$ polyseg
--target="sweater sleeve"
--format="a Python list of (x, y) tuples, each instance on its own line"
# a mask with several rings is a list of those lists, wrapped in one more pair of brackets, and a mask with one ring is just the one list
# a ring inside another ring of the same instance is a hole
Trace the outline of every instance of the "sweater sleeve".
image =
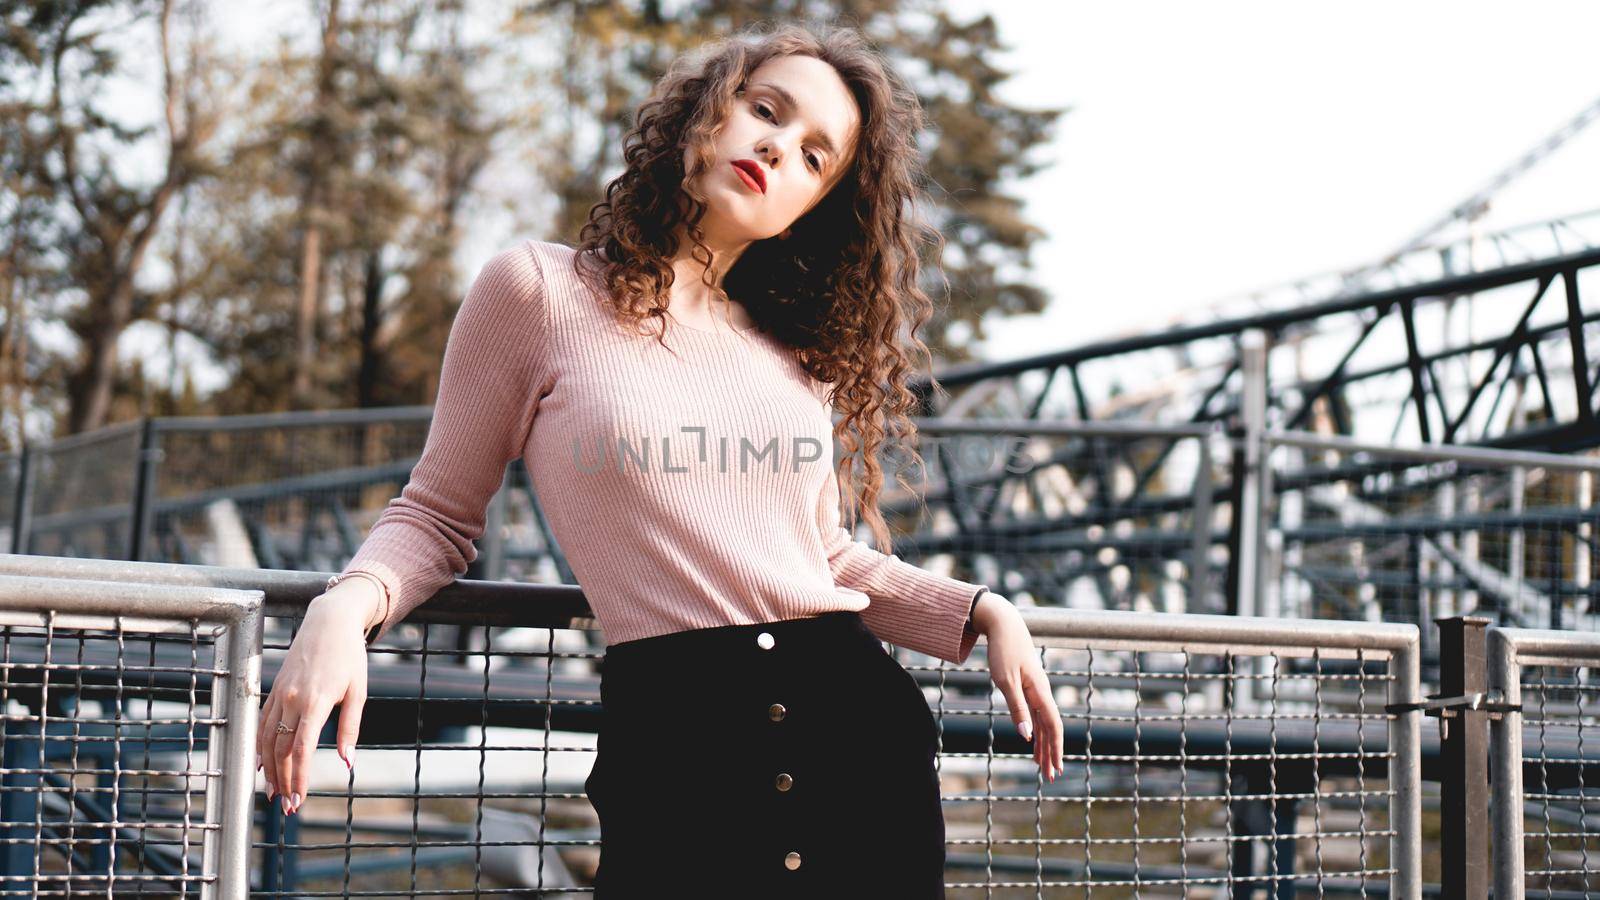
[(433, 413), (424, 447), (400, 496), (390, 501), (348, 564), (329, 584), (359, 571), (383, 585), (383, 617), (365, 636), (370, 646), (419, 605), (464, 572), (478, 554), (473, 542), (485, 532), (487, 504), (502, 484), (506, 465), (523, 453), (546, 379), (549, 319), (544, 282), (529, 242), (492, 256), (477, 275), (455, 315), (446, 343)]
[(979, 635), (969, 626), (969, 616), (978, 595), (988, 589), (984, 586), (934, 574), (900, 559), (896, 554), (884, 554), (854, 538), (842, 525), (838, 474), (831, 467), (816, 508), (828, 562), (836, 584), (865, 593), (871, 603), (860, 613), (863, 620), (878, 638), (957, 664), (965, 663)]

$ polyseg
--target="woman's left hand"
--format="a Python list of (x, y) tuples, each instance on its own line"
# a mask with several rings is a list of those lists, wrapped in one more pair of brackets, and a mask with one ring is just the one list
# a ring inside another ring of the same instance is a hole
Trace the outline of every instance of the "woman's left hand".
[(973, 628), (985, 636), (991, 679), (1004, 696), (1019, 734), (1033, 743), (1034, 757), (1042, 775), (1053, 782), (1063, 767), (1064, 730), (1058, 708), (1036, 646), (1020, 612), (1006, 599), (991, 592), (981, 597), (973, 616)]

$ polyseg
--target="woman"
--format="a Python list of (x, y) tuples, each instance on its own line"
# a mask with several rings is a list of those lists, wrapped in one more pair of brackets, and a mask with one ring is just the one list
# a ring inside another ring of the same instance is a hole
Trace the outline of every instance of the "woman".
[[(680, 59), (656, 86), (623, 146), (627, 169), (609, 185), (573, 248), (534, 240), (497, 254), (476, 277), (451, 327), (431, 429), (419, 463), (348, 565), (311, 604), (265, 704), (259, 747), (269, 789), (290, 813), (301, 803), (316, 735), (339, 704), (338, 750), (349, 766), (365, 696), (365, 648), (467, 567), (507, 462), (523, 457), (545, 512), (606, 637), (599, 751), (586, 786), (600, 818), (602, 853), (596, 889), (601, 898), (654, 895), (675, 878), (751, 896), (800, 895), (834, 882), (878, 896), (943, 896), (944, 827), (934, 763), (937, 727), (920, 691), (879, 639), (961, 664), (983, 634), (992, 678), (1047, 779), (1061, 769), (1061, 721), (1029, 632), (1012, 603), (981, 586), (930, 573), (853, 539), (840, 514), (840, 483), (854, 484), (854, 454), (861, 454), (862, 509), (880, 547), (891, 546), (876, 502), (883, 478), (876, 454), (888, 429), (913, 438), (906, 347), (927, 353), (915, 334), (932, 309), (918, 282), (917, 239), (939, 236), (905, 215), (918, 194), (917, 134), (925, 122), (915, 96), (854, 30), (788, 25), (744, 32)], [(835, 468), (834, 438), (848, 451)]]

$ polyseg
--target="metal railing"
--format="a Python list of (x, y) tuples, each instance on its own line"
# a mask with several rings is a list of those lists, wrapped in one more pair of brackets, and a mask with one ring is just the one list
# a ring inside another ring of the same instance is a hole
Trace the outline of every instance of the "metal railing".
[[(1600, 458), (1482, 448), (1372, 446), (1333, 436), (1276, 431), (1262, 435), (1268, 460), (1266, 493), (1270, 500), (1257, 557), (1264, 575), (1253, 601), (1263, 614), (1313, 618), (1343, 618), (1421, 623), (1466, 614), (1489, 616), (1502, 625), (1592, 631), (1600, 627), (1600, 578), (1596, 578), (1596, 539), (1600, 537), (1600, 506), (1596, 503)], [(1424, 647), (1433, 650), (1430, 633)]]
[[(1495, 896), (1584, 896), (1600, 878), (1589, 844), (1600, 838), (1591, 818), (1600, 633), (1498, 628), (1488, 630), (1488, 693), (1420, 702), (1418, 629), (1411, 625), (1099, 611), (1025, 609), (1067, 727), (1065, 778), (1042, 783), (981, 665), (907, 664), (932, 695), (940, 728), (953, 890), (1046, 887), (1153, 897), (1217, 887), (1231, 894), (1420, 896), (1421, 763), (1435, 753), (1420, 731), (1421, 708), (1455, 711), (1444, 728), (1470, 730), (1468, 711), (1493, 717), (1493, 802), (1470, 800), (1493, 814)], [(0, 621), (4, 630), (5, 885), (49, 896), (53, 884), (221, 885), (246, 856), (235, 843), (253, 784), (249, 759), (260, 676), (268, 685), (302, 605), (321, 591), (323, 574), (4, 555), (0, 560)], [(593, 623), (574, 588), (457, 582), (393, 633), (396, 643), (375, 649), (360, 758), (372, 762), (344, 783), (320, 771), (304, 814), (285, 819), (255, 794), (258, 895), (339, 891), (358, 873), (400, 893), (476, 890), (581, 889), (582, 855), (596, 847), (592, 825), (583, 825), (581, 783), (598, 711), (592, 659), (573, 627)], [(249, 646), (263, 609), (270, 617), (264, 665)], [(200, 860), (184, 852), (183, 822), (199, 835)], [(450, 762), (461, 753), (476, 757), (476, 769)]]
[[(1064, 422), (920, 420), (925, 493), (905, 497), (887, 480), (884, 506), (910, 561), (944, 556), (977, 581), (1005, 579), (1013, 594), (1037, 605), (1425, 622), (1434, 617), (1485, 611), (1519, 626), (1590, 629), (1600, 594), (1597, 489), (1600, 458), (1473, 447), (1370, 445), (1331, 435), (1267, 429), (1257, 416), (1247, 416), (1243, 432), (1229, 435), (1210, 427)], [(31, 451), (13, 479), (11, 537), (15, 552), (312, 571), (340, 568), (359, 546), (364, 531), (404, 485), (427, 431), (427, 410), (238, 420), (152, 420), (151, 427)], [(509, 468), (469, 578), (557, 583), (574, 581), (521, 464)]]
[(1529, 893), (1546, 897), (1588, 897), (1600, 888), (1600, 823), (1591, 807), (1600, 800), (1597, 777), (1600, 760), (1593, 758), (1600, 729), (1595, 703), (1600, 686), (1595, 670), (1600, 661), (1600, 634), (1530, 629), (1489, 628), (1487, 662), (1491, 704), (1501, 712), (1491, 724), (1492, 818), (1495, 898), (1517, 900)]
[[(1482, 613), (1514, 626), (1593, 629), (1600, 590), (1599, 457), (1460, 446), (1400, 447), (1268, 427), (1264, 341), (1248, 334), (1243, 343), (1240, 427), (1014, 420), (919, 419), (919, 447), (927, 472), (908, 472), (917, 496), (896, 490), (899, 453), (888, 452), (883, 505), (902, 558), (981, 583), (1005, 584), (1008, 596), (1030, 606), (1424, 622), (1437, 617)], [(357, 551), (365, 531), (404, 485), (428, 434), (429, 409), (422, 408), (221, 418), (157, 419), (35, 448), (0, 471), (10, 482), (11, 544), (15, 552), (305, 571), (338, 570)], [(519, 460), (488, 507), (488, 525), (467, 578), (557, 584), (576, 581)], [(1423, 629), (1425, 659), (1433, 656), (1432, 631)]]
[(259, 700), (262, 593), (210, 587), (151, 585), (0, 575), (0, 742), (3, 746), (4, 791), (0, 795), (0, 894), (26, 896), (197, 892), (202, 897), (242, 897), (249, 885), (248, 848), (255, 732)]
[[(1045, 657), (1066, 722), (1068, 775), (1049, 797), (1036, 785), (1034, 836), (1034, 881), (955, 883), (952, 887), (1070, 887), (1089, 892), (1129, 890), (1132, 896), (1187, 896), (1196, 889), (1224, 889), (1227, 896), (1368, 893), (1417, 898), (1421, 892), (1421, 745), (1419, 699), (1418, 629), (1413, 625), (1269, 620), (1231, 616), (1145, 614), (1111, 611), (1028, 610), (1024, 615)], [(1046, 802), (1067, 809), (1066, 821), (1042, 822)], [(994, 804), (994, 798), (957, 799), (950, 815), (956, 821), (963, 802)], [(1042, 881), (1046, 869), (1063, 877)]]
[[(1420, 862), (1418, 713), (1390, 709), (1417, 700), (1417, 639), (1414, 625), (1266, 621), (1222, 616), (1024, 609), (1058, 698), (1068, 735), (1065, 778), (1043, 783), (979, 659), (964, 666), (907, 664), (931, 696), (938, 723), (953, 892), (1067, 886), (1098, 895), (1175, 896), (1196, 890), (1224, 889), (1237, 897), (1299, 889), (1328, 895), (1417, 896)], [(582, 788), (600, 712), (584, 603), (575, 588), (459, 582), (444, 589), (372, 651), (366, 704), (354, 773), (321, 749), (302, 811), (287, 818), (257, 792), (250, 834), (253, 896), (346, 894), (359, 875), (362, 891), (401, 895), (584, 891), (599, 836)], [(267, 691), (305, 604), (320, 592), (324, 574), (0, 555), (0, 573), (24, 571), (100, 594), (129, 615), (172, 584), (261, 592), (267, 617), (259, 677)], [(258, 788), (251, 760), (231, 755), (221, 768)], [(1262, 684), (1247, 703), (1239, 684)], [(121, 680), (125, 695), (141, 690), (136, 679)], [(331, 718), (320, 746), (333, 742)]]
[[(600, 707), (588, 641), (593, 621), (576, 587), (459, 582), (444, 589), (369, 654), (368, 689), (354, 773), (331, 754), (336, 716), (319, 736), (308, 797), (292, 817), (264, 798), (264, 782), (255, 775), (253, 746), (226, 770), (243, 786), (247, 817), (229, 835), (247, 846), (249, 881), (225, 896), (345, 896), (356, 894), (427, 896), (454, 893), (521, 894), (529, 889), (587, 891), (581, 884), (582, 854), (597, 852), (598, 836), (583, 789)], [(253, 717), (276, 675), (309, 601), (324, 591), (327, 573), (299, 572), (0, 554), (0, 573), (26, 573), (38, 580), (92, 588), (103, 602), (128, 613), (149, 598), (177, 591), (251, 591), (264, 598), (265, 627), (255, 638), (260, 683), (249, 709)], [(139, 873), (148, 862), (124, 849), (114, 862), (123, 873)], [(151, 690), (133, 679), (119, 683), (124, 696), (139, 697)], [(6, 818), (13, 833), (33, 834), (31, 819)], [(123, 820), (136, 821), (143, 810), (122, 810)], [(14, 794), (8, 772), (4, 795)], [(217, 723), (202, 718), (201, 731)]]

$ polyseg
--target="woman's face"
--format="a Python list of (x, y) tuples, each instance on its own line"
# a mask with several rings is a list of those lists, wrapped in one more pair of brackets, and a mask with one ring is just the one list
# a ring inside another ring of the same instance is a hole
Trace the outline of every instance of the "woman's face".
[(834, 67), (813, 57), (792, 55), (768, 59), (749, 75), (726, 120), (713, 139), (713, 159), (708, 170), (697, 175), (695, 183), (709, 206), (700, 223), (709, 243), (742, 244), (777, 236), (822, 200), (850, 165), (859, 123), (858, 106)]

